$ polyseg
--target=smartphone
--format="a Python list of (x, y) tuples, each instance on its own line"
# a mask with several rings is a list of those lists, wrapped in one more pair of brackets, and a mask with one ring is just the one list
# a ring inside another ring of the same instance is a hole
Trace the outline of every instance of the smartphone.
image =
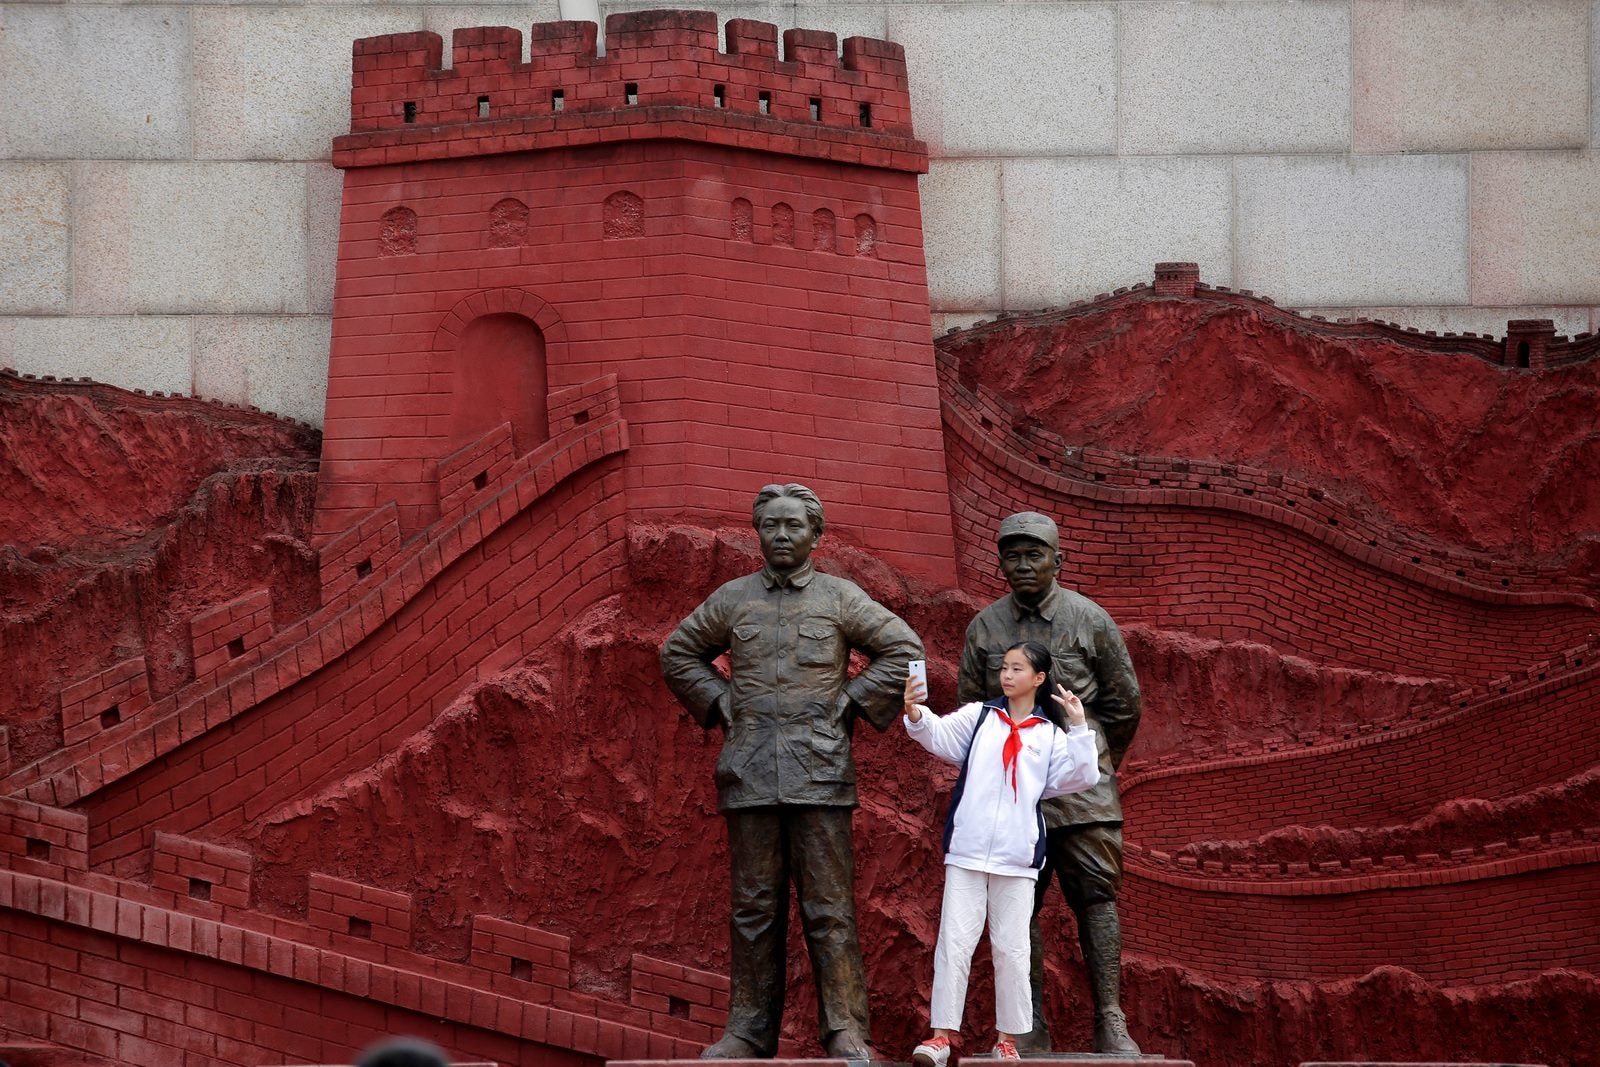
[(909, 676), (918, 681), (926, 694), (927, 684), (926, 662), (923, 660), (911, 660), (908, 667)]

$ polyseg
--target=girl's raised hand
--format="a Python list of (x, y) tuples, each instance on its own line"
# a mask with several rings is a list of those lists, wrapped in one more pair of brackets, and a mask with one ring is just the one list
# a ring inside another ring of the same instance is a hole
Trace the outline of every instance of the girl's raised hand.
[(1057, 682), (1056, 692), (1051, 696), (1062, 708), (1066, 713), (1069, 725), (1086, 725), (1085, 709), (1080, 699), (1062, 685)]
[(916, 705), (925, 703), (927, 699), (927, 691), (925, 685), (916, 678), (908, 675), (904, 692), (904, 712), (913, 722), (920, 721), (921, 713), (917, 710)]

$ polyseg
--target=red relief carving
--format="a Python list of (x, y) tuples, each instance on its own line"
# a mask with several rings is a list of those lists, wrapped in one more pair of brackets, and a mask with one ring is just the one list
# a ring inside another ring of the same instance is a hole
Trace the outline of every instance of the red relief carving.
[(382, 254), (386, 256), (412, 255), (416, 252), (417, 236), (417, 217), (415, 212), (408, 208), (401, 206), (390, 209), (383, 215), (381, 242)]
[[(889, 44), (800, 32), (731, 21), (723, 54), (710, 16), (667, 12), (614, 16), (607, 57), (594, 56), (592, 26), (546, 23), (528, 35), (493, 26), (457, 32), (449, 71), (436, 35), (397, 35), (356, 44), (352, 132), (334, 150), (346, 177), (326, 425), (313, 519), (308, 474), (228, 478), (229, 509), (196, 511), (157, 531), (174, 545), (118, 582), (72, 586), (48, 570), (81, 532), (5, 568), (35, 614), (2, 624), (31, 713), (7, 712), (0, 811), (0, 939), (13, 1027), (121, 1062), (350, 1062), (357, 1047), (394, 1028), (430, 1035), (464, 1059), (577, 1067), (600, 1059), (693, 1057), (724, 1023), (722, 842), (705, 799), (715, 748), (669, 708), (652, 661), (660, 636), (710, 588), (757, 565), (746, 523), (751, 489), (775, 477), (809, 481), (830, 505), (825, 562), (907, 617), (926, 638), (936, 701), (950, 703), (964, 623), (998, 587), (991, 540), (1001, 516), (1031, 506), (1061, 520), (1069, 579), (1125, 623), (1147, 693), (1145, 724), (1124, 771), (1129, 843), (1123, 906), (1131, 1026), (1151, 1050), (1219, 1065), (1255, 1057), (1357, 1056), (1371, 1017), (1399, 1019), (1396, 1053), (1521, 1058), (1516, 1040), (1597, 1003), (1595, 761), (1592, 575), (1583, 560), (1484, 550), (1497, 511), (1468, 503), (1456, 538), (1350, 492), (1348, 453), (1172, 455), (1156, 391), (1133, 388), (1148, 346), (1126, 338), (1200, 319), (1249, 324), (1161, 369), (1186, 385), (1263, 334), (1275, 376), (1374, 350), (1395, 383), (1466, 379), (1460, 363), (1587, 392), (1595, 341), (1516, 322), (1505, 340), (1429, 337), (1378, 324), (1322, 324), (1201, 283), (1191, 264), (1159, 264), (1155, 281), (1057, 312), (987, 324), (931, 348), (903, 57)], [(912, 993), (937, 921), (938, 825), (949, 781), (907, 762), (894, 737), (860, 735), (862, 936), (883, 1048), (907, 1047), (922, 1024)], [(155, 466), (262, 417), (116, 392), (150, 424), (118, 423), (117, 439)], [(1084, 415), (1101, 397), (1071, 327), (1097, 322), (1134, 420), (1086, 444), (1050, 404)], [(1077, 963), (1058, 953), (1046, 994), (1066, 1044), (1087, 1041)], [(6, 528), (67, 530), (82, 492), (55, 489), (35, 516), (0, 508)], [(178, 486), (116, 482), (129, 514), (168, 515), (199, 476)], [(1530, 508), (1558, 544), (1587, 521), (1580, 501), (1541, 496)], [(31, 454), (74, 454), (85, 434), (56, 407), (57, 438), (7, 436)], [(6, 395), (107, 398), (106, 387), (13, 380)], [(297, 430), (280, 426), (250, 453), (296, 457)], [(1232, 392), (1189, 405), (1217, 420), (1236, 408)], [(1071, 938), (1060, 910), (1045, 911), (1055, 941)], [(1485, 719), (1516, 758), (1482, 744)], [(796, 253), (795, 206), (811, 220)], [(781, 1051), (811, 1050), (802, 1027)], [(1329, 374), (1342, 396), (1363, 379)]]
[(603, 206), (604, 213), (603, 224), (605, 238), (609, 240), (643, 237), (644, 233), (644, 202), (638, 195), (627, 191), (620, 191), (607, 197)]
[(521, 244), (526, 236), (529, 212), (527, 205), (514, 198), (506, 198), (496, 203), (490, 212), (487, 245), (497, 248), (515, 247)]

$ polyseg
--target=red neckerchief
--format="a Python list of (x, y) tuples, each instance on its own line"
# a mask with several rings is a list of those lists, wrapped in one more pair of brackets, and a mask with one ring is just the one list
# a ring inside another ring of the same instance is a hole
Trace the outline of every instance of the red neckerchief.
[(1015, 803), (1018, 793), (1016, 765), (1017, 758), (1023, 746), (1021, 731), (1047, 721), (1037, 715), (1031, 715), (1019, 724), (1014, 722), (1003, 708), (994, 708), (999, 718), (1009, 729), (1009, 735), (1004, 743), (1002, 755), (1003, 759), (1002, 776), (1009, 770)]

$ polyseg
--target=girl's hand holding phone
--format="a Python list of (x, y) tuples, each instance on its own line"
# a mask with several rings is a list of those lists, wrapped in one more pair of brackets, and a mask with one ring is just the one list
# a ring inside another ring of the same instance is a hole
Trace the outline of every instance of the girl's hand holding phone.
[(926, 681), (913, 672), (907, 677), (904, 693), (904, 712), (913, 722), (920, 721), (921, 714), (916, 705), (925, 703), (927, 699)]
[(1085, 709), (1080, 699), (1058, 682), (1053, 698), (1062, 708), (1066, 713), (1069, 725), (1086, 725)]

